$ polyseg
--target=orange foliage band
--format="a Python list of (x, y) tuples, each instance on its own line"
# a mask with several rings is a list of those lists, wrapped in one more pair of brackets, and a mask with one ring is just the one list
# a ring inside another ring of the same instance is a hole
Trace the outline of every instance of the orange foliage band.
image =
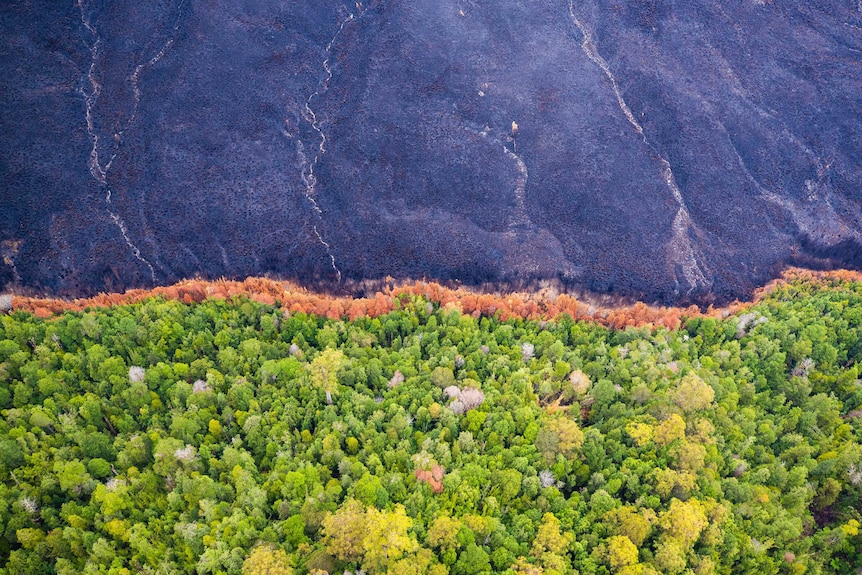
[(534, 293), (518, 292), (503, 294), (480, 293), (466, 288), (449, 288), (433, 282), (416, 282), (390, 286), (370, 297), (333, 296), (312, 292), (293, 283), (262, 278), (249, 278), (243, 281), (218, 280), (214, 281), (186, 280), (170, 286), (130, 290), (122, 294), (102, 294), (89, 298), (71, 300), (49, 299), (15, 296), (12, 303), (13, 309), (28, 311), (39, 317), (45, 318), (68, 311), (81, 311), (88, 308), (137, 303), (151, 297), (194, 303), (210, 299), (227, 299), (240, 296), (268, 305), (279, 303), (283, 309), (337, 319), (354, 319), (365, 316), (378, 317), (396, 309), (399, 296), (420, 296), (447, 309), (454, 309), (475, 317), (496, 315), (501, 320), (516, 318), (532, 320), (548, 320), (567, 314), (573, 319), (593, 321), (610, 328), (621, 329), (628, 327), (665, 327), (676, 330), (684, 317), (707, 317), (722, 318), (746, 308), (759, 301), (781, 284), (798, 280), (821, 281), (862, 281), (862, 273), (844, 270), (821, 272), (792, 268), (785, 271), (780, 278), (757, 290), (753, 303), (735, 302), (724, 308), (710, 308), (704, 312), (693, 306), (687, 308), (650, 306), (642, 303), (626, 306), (612, 307), (592, 305), (579, 301), (573, 296), (545, 290)]

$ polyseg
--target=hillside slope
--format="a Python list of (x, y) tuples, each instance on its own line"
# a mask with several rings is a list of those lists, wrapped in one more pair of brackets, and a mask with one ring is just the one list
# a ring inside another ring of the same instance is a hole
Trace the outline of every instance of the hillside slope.
[(171, 283), (189, 276), (241, 278), (269, 273), (309, 284), (386, 277), (455, 280), (473, 284), (558, 279), (570, 286), (669, 304), (724, 302), (747, 296), (787, 264), (860, 266), (862, 218), (862, 72), (862, 13), (854, 1), (663, 2), (477, 2), (473, 0), (342, 2), (109, 2), (90, 0), (42, 5), (16, 0), (0, 6), (0, 124), (5, 140), (0, 153), (0, 282), (71, 296)]

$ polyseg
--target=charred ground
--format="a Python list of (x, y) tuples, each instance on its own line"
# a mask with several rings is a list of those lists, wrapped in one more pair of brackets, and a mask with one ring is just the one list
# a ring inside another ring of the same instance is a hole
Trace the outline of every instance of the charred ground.
[(862, 231), (862, 71), (862, 13), (855, 2), (634, 3), (618, 5), (562, 0), (541, 5), (444, 0), (426, 5), (402, 1), (319, 5), (300, 2), (81, 2), (43, 7), (15, 1), (0, 7), (0, 93), (2, 130), (0, 202), (1, 281), (6, 287), (75, 295), (172, 282), (182, 277), (242, 277), (266, 273), (334, 287), (351, 280), (392, 276), (512, 284), (552, 278), (572, 287), (665, 303), (710, 303), (744, 297), (788, 264), (859, 267)]

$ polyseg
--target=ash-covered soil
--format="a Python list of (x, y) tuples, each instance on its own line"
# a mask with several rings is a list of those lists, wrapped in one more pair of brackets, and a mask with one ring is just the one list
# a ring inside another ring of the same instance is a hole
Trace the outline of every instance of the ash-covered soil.
[(347, 3), (193, 0), (36, 3), (15, 0), (0, 5), (0, 174), (0, 281), (4, 288), (73, 295), (168, 283), (184, 277), (241, 277), (266, 274), (332, 286), (386, 276), (516, 284), (551, 278), (574, 288), (668, 303), (709, 303), (744, 297), (786, 265), (862, 267), (862, 4), (854, 1), (606, 2), (558, 0), (539, 2), (454, 0)]

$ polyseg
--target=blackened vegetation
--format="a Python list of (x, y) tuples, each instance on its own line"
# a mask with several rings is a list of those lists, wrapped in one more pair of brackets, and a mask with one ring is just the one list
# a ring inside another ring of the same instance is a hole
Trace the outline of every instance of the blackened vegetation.
[(0, 239), (5, 249), (0, 267), (2, 289), (81, 295), (199, 276), (236, 278), (268, 274), (338, 291), (358, 280), (407, 277), (520, 288), (551, 279), (568, 288), (664, 303), (719, 303), (747, 295), (787, 265), (862, 268), (862, 127), (857, 111), (862, 108), (862, 14), (849, 3), (684, 3), (643, 2), (630, 6), (562, 0), (530, 7), (509, 0), (488, 5), (473, 2), (247, 3), (212, 2), (114, 3), (83, 1), (47, 7), (12, 1), (0, 7), (0, 130)]

